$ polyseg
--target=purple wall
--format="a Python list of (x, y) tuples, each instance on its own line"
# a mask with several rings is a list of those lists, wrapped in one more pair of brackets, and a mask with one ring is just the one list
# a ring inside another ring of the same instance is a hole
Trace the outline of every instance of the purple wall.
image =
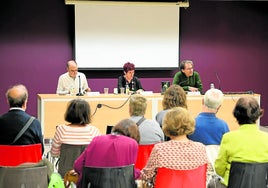
[[(263, 1), (253, 2), (244, 1), (238, 2), (230, 2), (202, 1), (190, 1), (190, 7), (186, 9), (181, 8), (181, 32), (180, 43), (181, 59), (192, 59), (195, 63), (195, 68), (201, 75), (205, 90), (207, 90), (210, 83), (214, 82), (217, 88), (219, 84), (216, 74), (220, 77), (220, 86), (223, 91), (246, 91), (251, 90), (262, 95), (261, 100), (262, 108), (268, 109), (268, 88), (265, 84), (268, 80), (266, 76), (268, 40), (268, 2)], [(65, 62), (72, 58), (74, 28), (73, 6), (64, 4), (64, 0), (49, 0), (40, 2), (33, 0), (24, 2), (14, 0), (5, 2), (5, 6), (0, 6), (0, 60), (1, 64), (0, 85), (0, 115), (8, 110), (5, 97), (5, 93), (8, 87), (17, 83), (22, 83), (27, 86), (30, 94), (27, 112), (33, 115), (37, 116), (37, 93), (55, 93), (58, 76), (65, 71)], [(160, 81), (165, 80), (171, 81), (176, 70), (171, 71), (137, 71), (137, 75), (141, 80), (145, 89), (160, 93)], [(103, 87), (109, 86), (111, 92), (116, 85), (116, 78), (121, 74), (120, 70), (114, 73), (105, 71), (87, 72), (89, 84), (93, 90), (103, 92)], [(261, 125), (268, 125), (268, 115), (265, 114), (261, 121)]]

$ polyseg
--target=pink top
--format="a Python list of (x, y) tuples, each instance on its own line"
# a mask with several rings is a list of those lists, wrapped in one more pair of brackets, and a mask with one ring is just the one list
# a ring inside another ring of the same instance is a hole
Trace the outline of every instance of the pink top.
[[(84, 166), (99, 167), (111, 167), (124, 166), (128, 165), (135, 164), (137, 156), (138, 150), (138, 143), (133, 139), (129, 137), (120, 135), (114, 135), (110, 134), (108, 135), (104, 135), (95, 137), (85, 150), (77, 159), (74, 164), (75, 171), (79, 173), (79, 177), (81, 178), (82, 170)], [(140, 171), (137, 169), (135, 169), (135, 178), (138, 178), (140, 175)], [(80, 179), (79, 181), (77, 185), (80, 185)]]

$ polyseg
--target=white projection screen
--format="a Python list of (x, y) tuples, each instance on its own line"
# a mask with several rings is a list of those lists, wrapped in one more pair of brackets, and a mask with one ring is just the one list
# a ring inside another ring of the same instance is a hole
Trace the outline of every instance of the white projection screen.
[(178, 67), (179, 57), (179, 6), (157, 6), (137, 5), (133, 6), (121, 5), (92, 5), (79, 3), (75, 5), (75, 58), (80, 69), (122, 69), (124, 62), (131, 62), (135, 64), (136, 68), (141, 69), (169, 69)]

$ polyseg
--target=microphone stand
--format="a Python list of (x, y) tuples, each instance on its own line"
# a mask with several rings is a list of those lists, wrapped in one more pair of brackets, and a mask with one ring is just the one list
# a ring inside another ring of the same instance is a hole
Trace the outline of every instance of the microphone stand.
[(83, 96), (83, 93), (81, 91), (81, 80), (80, 75), (78, 75), (79, 81), (79, 92), (75, 95), (78, 96)]

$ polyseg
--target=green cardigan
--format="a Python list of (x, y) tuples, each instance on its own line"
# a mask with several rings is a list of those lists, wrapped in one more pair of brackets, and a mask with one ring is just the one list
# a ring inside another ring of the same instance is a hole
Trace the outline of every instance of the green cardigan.
[(202, 87), (202, 82), (201, 80), (198, 72), (193, 72), (193, 75), (189, 77), (185, 77), (187, 76), (182, 72), (180, 71), (176, 73), (173, 79), (173, 84), (176, 84), (181, 86), (185, 91), (189, 91), (189, 86), (192, 87), (197, 87), (200, 92), (201, 93), (202, 93), (203, 85)]
[(228, 182), (231, 163), (232, 161), (245, 162), (268, 162), (268, 135), (266, 132), (260, 131), (258, 126), (255, 124), (245, 124), (240, 126), (238, 130), (231, 131), (223, 135), (222, 141), (221, 142), (218, 156), (215, 162), (215, 169), (217, 174), (221, 176), (224, 180), (223, 184), (227, 186)]

